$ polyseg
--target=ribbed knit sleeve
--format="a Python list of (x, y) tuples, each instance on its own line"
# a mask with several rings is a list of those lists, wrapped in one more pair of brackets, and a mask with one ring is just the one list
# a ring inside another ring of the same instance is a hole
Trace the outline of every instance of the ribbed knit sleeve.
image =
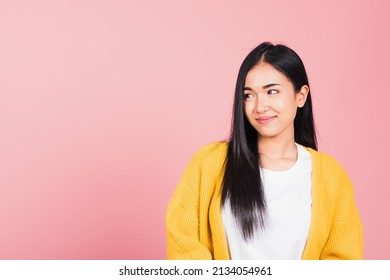
[[(328, 239), (321, 253), (320, 259), (333, 259), (356, 260), (363, 258), (363, 232), (361, 220), (355, 203), (353, 188), (351, 182), (343, 168), (336, 163), (339, 172), (328, 173), (328, 180), (338, 180), (334, 190), (334, 208), (327, 208), (334, 213), (333, 214)], [(337, 179), (331, 177), (333, 176), (337, 177)]]
[(211, 202), (216, 190), (217, 182), (220, 178), (222, 170), (222, 166), (225, 156), (226, 144), (220, 143), (209, 144), (197, 152), (188, 165), (182, 177), (168, 206), (166, 217), (167, 241), (167, 247), (168, 259), (200, 259), (205, 260), (214, 258), (213, 251), (215, 244), (213, 244), (210, 229), (210, 215), (209, 211)]
[(199, 195), (201, 172), (199, 158), (199, 152), (189, 163), (183, 175), (169, 204), (166, 217), (167, 233), (167, 245), (168, 259), (211, 259), (211, 254), (205, 246), (199, 242), (199, 220), (198, 216), (199, 210)]

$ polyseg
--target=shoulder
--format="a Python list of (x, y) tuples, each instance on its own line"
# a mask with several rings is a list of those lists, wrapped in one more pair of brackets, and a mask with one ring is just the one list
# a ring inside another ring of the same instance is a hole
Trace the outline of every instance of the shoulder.
[(197, 151), (197, 154), (205, 156), (212, 154), (226, 153), (227, 151), (228, 146), (228, 142), (224, 141), (220, 141), (216, 142), (210, 143), (204, 146)]
[(314, 149), (308, 148), (306, 146), (306, 149), (310, 154), (312, 158), (313, 168), (316, 169), (327, 170), (335, 172), (340, 172), (340, 171), (344, 172), (343, 168), (337, 159), (330, 155), (322, 152), (316, 151)]
[(197, 170), (199, 177), (202, 172), (204, 175), (209, 174), (219, 174), (223, 168), (225, 163), (228, 145), (228, 142), (220, 141), (222, 142), (216, 142), (208, 144), (199, 149), (192, 158), (187, 168), (188, 169)]
[(222, 141), (218, 142), (214, 142), (206, 145), (201, 148), (195, 153), (194, 158), (195, 159), (202, 161), (218, 161), (225, 160), (228, 146), (228, 142)]
[(353, 195), (353, 190), (352, 183), (344, 168), (342, 166), (335, 158), (327, 154), (313, 150), (314, 149), (307, 148), (311, 155), (312, 159), (312, 168), (314, 183), (323, 191), (327, 193), (331, 196), (336, 195), (336, 196), (340, 195), (345, 196)]

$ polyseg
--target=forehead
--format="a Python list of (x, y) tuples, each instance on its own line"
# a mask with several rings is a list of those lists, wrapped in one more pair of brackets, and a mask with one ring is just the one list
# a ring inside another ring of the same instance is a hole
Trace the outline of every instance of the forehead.
[(269, 84), (276, 83), (283, 85), (290, 83), (287, 77), (283, 74), (277, 70), (271, 65), (267, 63), (262, 62), (251, 69), (247, 74), (245, 81), (245, 86), (253, 88), (257, 87), (261, 87)]

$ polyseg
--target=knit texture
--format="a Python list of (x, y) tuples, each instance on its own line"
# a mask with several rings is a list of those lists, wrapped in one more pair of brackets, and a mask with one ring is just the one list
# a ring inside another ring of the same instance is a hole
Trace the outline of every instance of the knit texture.
[[(166, 218), (168, 259), (199, 259), (203, 260), (218, 259), (225, 260), (230, 259), (229, 252), (221, 217), (221, 187), (228, 142), (217, 142), (204, 147), (197, 152), (188, 165), (168, 206)], [(311, 155), (313, 172), (312, 177), (312, 215), (308, 239), (301, 259), (363, 259), (363, 237), (361, 220), (355, 204), (352, 185), (345, 171), (335, 159), (328, 155), (307, 148)]]

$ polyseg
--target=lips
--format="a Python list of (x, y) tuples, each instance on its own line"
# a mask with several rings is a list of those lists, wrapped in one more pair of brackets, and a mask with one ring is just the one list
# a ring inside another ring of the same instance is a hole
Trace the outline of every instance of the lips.
[(276, 118), (276, 116), (270, 116), (268, 117), (264, 117), (256, 118), (256, 121), (261, 124), (264, 124), (269, 122)]

